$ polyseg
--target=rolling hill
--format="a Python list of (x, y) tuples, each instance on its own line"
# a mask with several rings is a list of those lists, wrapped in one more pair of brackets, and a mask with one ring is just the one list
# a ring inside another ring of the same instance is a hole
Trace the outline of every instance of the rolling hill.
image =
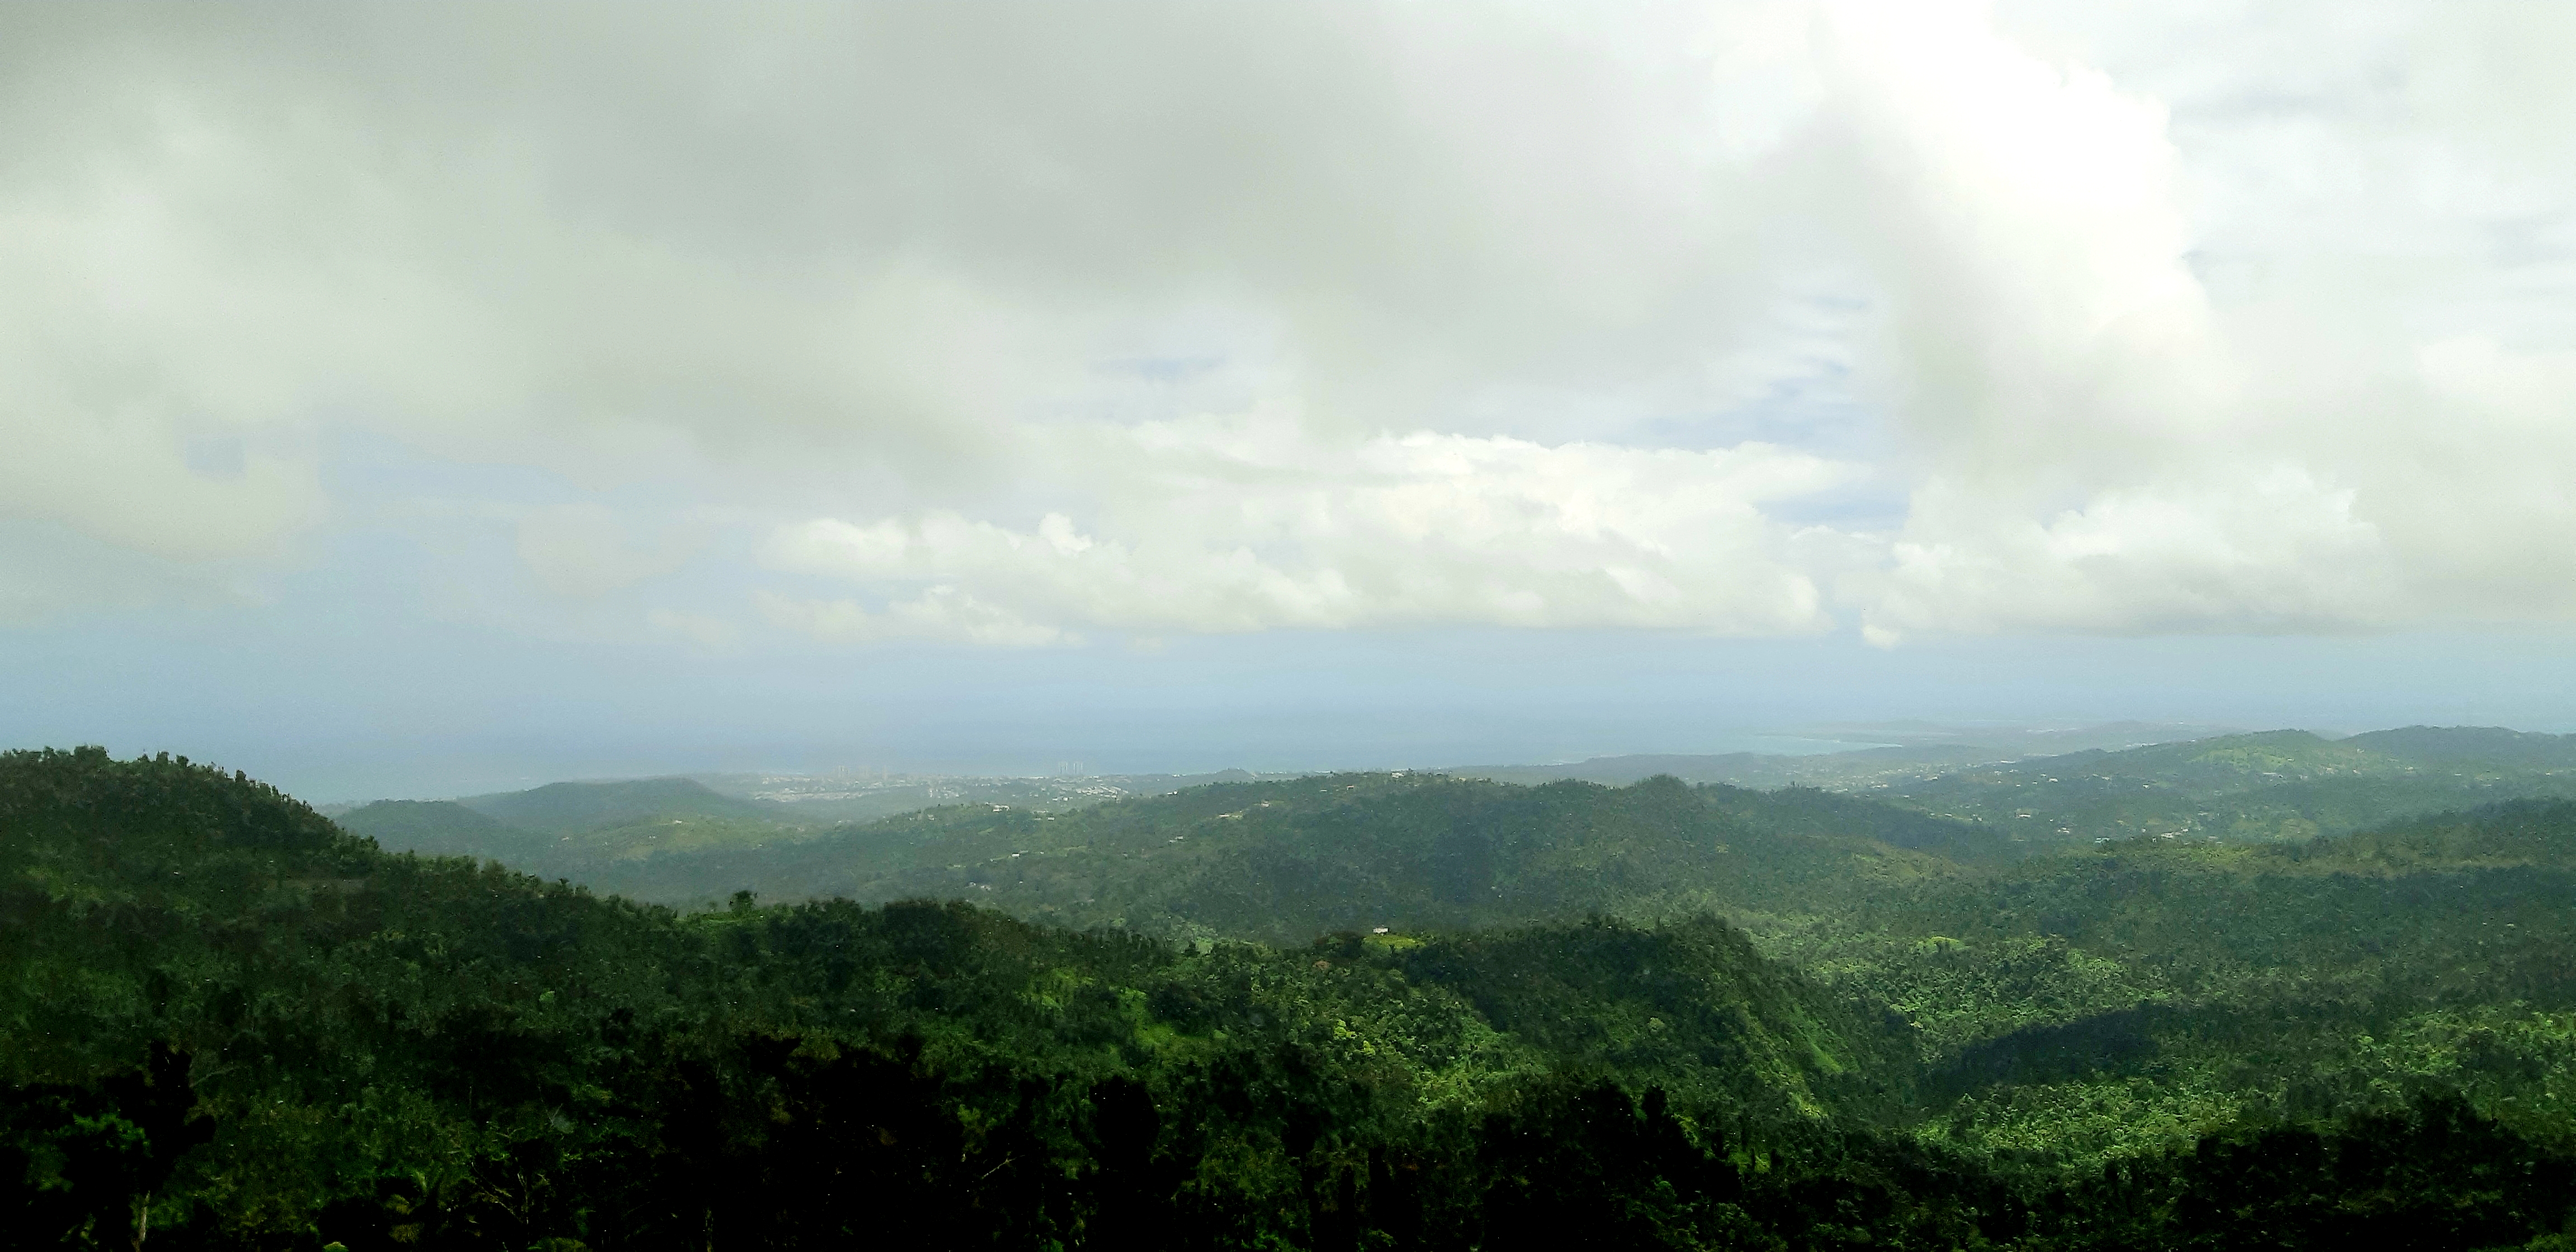
[[(1705, 917), (1655, 931), (1602, 921), (1457, 938), (1348, 936), (1302, 952), (1073, 934), (958, 905), (743, 907), (685, 917), (466, 861), (388, 854), (266, 786), (169, 757), (124, 762), (87, 749), (0, 756), (0, 1164), (0, 1200), (13, 1244), (232, 1246), (468, 1247), (899, 1246), (1136, 1246), (1139, 1229), (1211, 1246), (1275, 1246), (1323, 1221), (1472, 1241), (1486, 1192), (1528, 1172), (1533, 1141), (1563, 1168), (1615, 1166), (1648, 1203), (1691, 1221), (1690, 1198), (1655, 1200), (1663, 1172), (1794, 1231), (1813, 1226), (1789, 1186), (1829, 1186), (1853, 1148), (1738, 1180), (1724, 1136), (1865, 1130), (1902, 1088), (1905, 1060), (1881, 1021), (1759, 955), (1738, 931)], [(1956, 1222), (1954, 1201), (1919, 1185), (1899, 1211)], [(1656, 1089), (1642, 1100), (1603, 1077), (1615, 1071)]]
[(2356, 830), (2400, 818), (2523, 798), (2576, 797), (2576, 736), (2531, 735), (2490, 729), (2415, 727), (2330, 740), (2301, 730), (2238, 735), (2110, 752), (2093, 751), (1959, 770), (1932, 779), (1894, 782), (1863, 793), (1922, 811), (1995, 827), (2026, 844), (2079, 843), (2150, 835), (2247, 841), (2296, 840)]
[(455, 801), (384, 800), (353, 808), (332, 819), (345, 830), (370, 838), (389, 851), (413, 851), (424, 855), (473, 857), (520, 863), (545, 855), (545, 843), (532, 832), (515, 828)]
[(1500, 926), (1604, 913), (1649, 918), (1711, 908), (1768, 909), (1857, 880), (1963, 873), (1962, 864), (2009, 855), (1993, 836), (1975, 827), (1811, 789), (1769, 793), (1689, 786), (1665, 777), (1618, 789), (1569, 782), (1534, 788), (1419, 774), (1333, 776), (1213, 786), (1051, 815), (984, 805), (939, 809), (772, 846), (665, 855), (591, 868), (594, 886), (646, 899), (697, 902), (744, 889), (775, 900), (837, 895), (862, 901), (925, 897), (966, 899), (1021, 916), (1076, 926), (1117, 925), (1160, 933), (1298, 942), (1338, 929)]
[[(2576, 804), (2525, 802), (2262, 847), (2153, 839), (1971, 864), (1908, 846), (1974, 851), (1995, 834), (1846, 796), (1647, 783), (1519, 788), (1438, 777), (1364, 775), (1213, 787), (1062, 815), (948, 809), (843, 832), (880, 872), (967, 871), (999, 901), (1122, 907), (1186, 942), (1038, 924), (960, 903), (823, 901), (674, 913), (464, 860), (389, 854), (267, 787), (177, 758), (118, 761), (92, 750), (0, 754), (0, 1203), (15, 1242), (188, 1246), (924, 1246), (1493, 1247), (1514, 1237), (1640, 1247), (2327, 1247), (2379, 1236), (2420, 1247), (2554, 1246), (2576, 1202), (2576, 920)], [(1402, 917), (1281, 946), (1220, 940), (1210, 930), (1302, 936), (1345, 917)], [(1762, 907), (1754, 934), (1690, 907), (1702, 899)], [(765, 869), (848, 872), (849, 846), (820, 861)], [(1566, 917), (1607, 905), (1663, 918)]]
[(549, 876), (584, 876), (594, 864), (682, 849), (762, 845), (804, 838), (823, 824), (792, 820), (808, 816), (794, 808), (719, 794), (693, 779), (665, 778), (618, 782), (563, 782), (522, 792), (483, 795), (456, 801), (382, 801), (348, 810), (335, 819), (347, 830), (373, 838), (388, 850), (481, 857)]
[(698, 817), (767, 822), (780, 816), (777, 807), (723, 795), (692, 779), (672, 777), (611, 782), (560, 782), (525, 791), (472, 796), (455, 803), (512, 828), (551, 834), (566, 834), (659, 819)]

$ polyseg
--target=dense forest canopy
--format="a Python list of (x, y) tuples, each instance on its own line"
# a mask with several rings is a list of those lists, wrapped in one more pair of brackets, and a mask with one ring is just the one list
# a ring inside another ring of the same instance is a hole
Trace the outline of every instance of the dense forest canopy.
[[(664, 816), (571, 793), (536, 804), (373, 808), (474, 856), (392, 854), (267, 786), (176, 758), (121, 760), (87, 749), (0, 756), (0, 1076), (9, 1228), (25, 1242), (190, 1247), (1302, 1247), (1782, 1247), (2561, 1246), (2576, 1208), (2576, 975), (2569, 974), (2576, 804), (2528, 799), (2300, 839), (2158, 838), (2027, 846), (2006, 824), (1861, 794), (1648, 782), (1527, 787), (1435, 776), (1356, 775), (1230, 783), (1041, 813), (981, 802), (855, 826), (578, 859), (593, 887), (494, 864)], [(2391, 773), (2331, 745), (2279, 740), (2097, 762), (2097, 779), (2156, 772), (2202, 796), (2273, 774), (2378, 783)], [(2450, 761), (2450, 776), (2547, 778), (2555, 760), (2512, 743)], [(673, 787), (708, 822), (756, 820)]]
[[(707, 776), (733, 791), (682, 778), (576, 783), (442, 802), (384, 801), (339, 813), (337, 821), (393, 850), (489, 857), (544, 874), (673, 903), (706, 902), (750, 886), (764, 893), (893, 898), (902, 879), (933, 895), (961, 890), (941, 873), (974, 865), (973, 831), (1016, 830), (1014, 851), (1041, 842), (1079, 858), (1094, 832), (1116, 845), (1142, 823), (1201, 840), (1226, 832), (1205, 822), (1232, 812), (1274, 833), (1283, 821), (1311, 823), (1329, 802), (1364, 798), (1392, 782), (1456, 781), (1463, 807), (1508, 808), (1524, 788), (1583, 781), (1624, 788), (1660, 776), (1726, 788), (1738, 800), (1733, 817), (1760, 825), (1801, 805), (1811, 816), (1797, 830), (1826, 837), (1853, 834), (1970, 863), (2147, 836), (2243, 842), (2297, 841), (2400, 819), (2524, 798), (2576, 799), (2576, 738), (2493, 729), (2413, 727), (2330, 740), (2296, 730), (2016, 758), (1964, 745), (1846, 752), (1814, 756), (1638, 757), (1452, 775), (1353, 775), (1328, 783), (1285, 777), (972, 779), (880, 786), (846, 796), (831, 779), (800, 779), (801, 793), (772, 777)], [(1221, 808), (1177, 799), (1180, 792), (1210, 794)], [(790, 803), (766, 797), (794, 794), (834, 797)]]

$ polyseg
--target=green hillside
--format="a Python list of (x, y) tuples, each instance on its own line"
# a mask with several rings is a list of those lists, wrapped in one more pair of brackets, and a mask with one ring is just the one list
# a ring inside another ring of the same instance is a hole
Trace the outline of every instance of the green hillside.
[(721, 795), (692, 780), (670, 778), (610, 783), (558, 783), (528, 791), (480, 796), (460, 801), (381, 801), (349, 810), (335, 819), (346, 830), (370, 837), (388, 850), (492, 859), (544, 876), (588, 877), (598, 864), (676, 851), (726, 847), (755, 847), (798, 840), (827, 825), (786, 820), (810, 816), (786, 807)]
[(774, 821), (779, 815), (775, 809), (753, 801), (722, 795), (689, 778), (659, 778), (610, 782), (560, 782), (526, 791), (468, 797), (456, 803), (510, 827), (543, 833), (568, 834), (661, 819), (697, 817), (750, 821)]
[[(86, 751), (0, 756), (0, 962), (0, 1080), (8, 1086), (0, 1190), (20, 1241), (117, 1242), (142, 1218), (173, 1246), (528, 1246), (546, 1239), (641, 1248), (712, 1237), (718, 1246), (835, 1246), (862, 1236), (910, 1246), (1042, 1242), (1123, 1248), (1143, 1229), (1204, 1246), (1320, 1246), (1390, 1228), (1469, 1247), (1490, 1203), (1519, 1212), (1601, 1202), (1523, 1183), (1532, 1153), (1598, 1172), (1603, 1152), (1623, 1160), (1609, 1227), (1812, 1225), (1785, 1184), (1903, 1148), (1849, 1144), (1818, 1156), (1811, 1128), (1887, 1102), (1905, 1071), (1882, 1025), (1760, 957), (1738, 933), (1707, 919), (1656, 932), (1605, 922), (1467, 938), (1350, 936), (1298, 953), (1232, 944), (1187, 949), (1034, 927), (961, 906), (823, 904), (678, 916), (458, 860), (386, 855), (269, 788), (169, 758), (120, 762)], [(1918, 1178), (1914, 1190), (1863, 1180), (1886, 1222), (1973, 1230), (1974, 1215)], [(1773, 1138), (1777, 1177), (1747, 1182), (1733, 1159)]]
[(523, 864), (545, 851), (544, 841), (454, 801), (383, 800), (352, 809), (332, 819), (345, 830), (370, 838), (389, 851), (416, 851), (424, 855), (476, 857)]
[(1743, 752), (1706, 755), (1640, 754), (1593, 758), (1562, 765), (1497, 765), (1454, 767), (1437, 771), (1451, 776), (1535, 786), (1562, 781), (1579, 781), (1620, 787), (1658, 776), (1669, 776), (1688, 782), (1766, 788), (1805, 784), (1821, 785), (1928, 776), (1959, 767), (1993, 761), (2011, 755), (1994, 749), (1957, 745), (1934, 745), (1921, 747), (1885, 747), (1803, 756)]
[(2351, 837), (2252, 847), (2144, 840), (2027, 861), (1979, 879), (1924, 880), (1856, 895), (1845, 909), (1765, 925), (1757, 936), (1767, 952), (1901, 1013), (1915, 1026), (1934, 1090), (1971, 1092), (1926, 1131), (1964, 1150), (2117, 1156), (2169, 1150), (2216, 1124), (2260, 1124), (2399, 1105), (2430, 1090), (2467, 1090), (2487, 1112), (2546, 1137), (2576, 1133), (2576, 916), (2576, 804), (2525, 802), (2401, 823)]
[[(1992, 829), (1808, 788), (1765, 793), (1656, 780), (1620, 790), (1567, 782), (1529, 789), (1431, 776), (1366, 775), (1202, 790), (1091, 810), (1086, 818), (952, 808), (780, 848), (626, 862), (602, 882), (683, 900), (729, 884), (769, 894), (961, 898), (1059, 925), (1131, 927), (1182, 938), (1247, 937), (1292, 944), (1332, 930), (1464, 931), (1605, 913), (1645, 920), (1713, 910), (1752, 926), (1766, 951), (1899, 1016), (1937, 1099), (1956, 1100), (1923, 1131), (1962, 1151), (2115, 1160), (2168, 1151), (2214, 1126), (2263, 1124), (2328, 1108), (2392, 1107), (2426, 1084), (2388, 1069), (2441, 1071), (2454, 1033), (2505, 1032), (2493, 1055), (2553, 1075), (2575, 1058), (2550, 1041), (2576, 1003), (2560, 970), (2576, 936), (2549, 911), (2576, 886), (2561, 863), (2541, 858), (2576, 810), (2524, 804), (2338, 839), (2248, 846), (2151, 837), (2047, 855)], [(2321, 776), (2357, 759), (2307, 735), (2159, 749), (2139, 767), (2237, 777), (2313, 767), (2300, 812), (2370, 821), (2368, 782)], [(2480, 1089), (2546, 1113), (2534, 1133), (2574, 1111), (2531, 1083)]]
[(2051, 730), (1896, 723), (1818, 730), (1816, 735), (1840, 741), (1878, 742), (1884, 746), (1811, 754), (1737, 752), (1701, 755), (1643, 754), (1598, 757), (1563, 764), (1456, 766), (1436, 771), (1454, 776), (1532, 785), (1571, 780), (1623, 786), (1661, 775), (1685, 781), (1767, 789), (1802, 785), (1846, 790), (1927, 778), (1975, 765), (2096, 750), (2114, 751), (2141, 745), (2205, 738), (2226, 732), (2216, 727), (2128, 722)]
[(1969, 769), (1865, 792), (1897, 804), (1992, 827), (2022, 844), (2082, 843), (2150, 835), (2247, 841), (2302, 840), (2321, 834), (2349, 832), (2395, 819), (2524, 798), (2576, 798), (2576, 739), (2481, 729), (2417, 727), (2330, 741), (2300, 730), (2234, 736), (2111, 752), (2089, 752)]
[(1776, 908), (1852, 881), (1959, 873), (1959, 863), (1917, 847), (1973, 859), (2003, 854), (1983, 831), (1860, 799), (1807, 790), (1763, 793), (1652, 780), (1619, 790), (1572, 782), (1529, 788), (1433, 775), (1338, 775), (1208, 787), (1055, 815), (985, 806), (941, 809), (761, 849), (730, 849), (591, 867), (587, 882), (635, 897), (687, 903), (749, 889), (767, 899), (836, 895), (865, 902), (920, 896), (964, 899), (1034, 919), (1081, 927), (1113, 925), (1184, 937), (1233, 937), (1299, 943), (1333, 930), (1463, 928), (1569, 919), (1595, 912), (1647, 918), (1718, 909)]
[[(1030, 879), (1128, 889), (1177, 929), (1279, 909), (1283, 934), (1328, 920), (1341, 893), (1463, 919), (1271, 945), (1041, 925), (961, 903), (815, 901), (678, 914), (464, 860), (388, 854), (268, 787), (184, 761), (84, 751), (0, 754), (0, 1220), (19, 1245), (322, 1249), (779, 1247), (1722, 1248), (2558, 1247), (2576, 1213), (2576, 922), (2576, 805), (2518, 804), (2294, 844), (2251, 847), (2144, 840), (2063, 855), (1956, 860), (1893, 842), (1976, 848), (1978, 832), (1846, 797), (1648, 784), (1528, 788), (1386, 774), (1215, 787), (1073, 815), (943, 812), (864, 829), (888, 864), (1078, 832), (1142, 861), (1123, 878), (1073, 858)], [(1522, 921), (1616, 896), (1665, 914)], [(1751, 934), (1685, 903), (1730, 898)]]
[(2531, 771), (2576, 771), (2576, 736), (2518, 732), (2503, 728), (2413, 726), (2356, 735), (2342, 742), (2422, 767), (2466, 768), (2477, 774)]

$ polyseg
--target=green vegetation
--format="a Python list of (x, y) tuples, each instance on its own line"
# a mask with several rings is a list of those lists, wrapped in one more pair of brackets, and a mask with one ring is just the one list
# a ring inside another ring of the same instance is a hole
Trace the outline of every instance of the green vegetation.
[(1840, 911), (1760, 926), (1762, 946), (1821, 980), (1896, 1009), (1914, 1023), (1931, 1084), (1963, 1097), (1923, 1132), (1967, 1152), (2046, 1155), (2078, 1166), (2178, 1149), (2207, 1126), (2311, 1120), (2329, 1113), (2396, 1109), (2432, 1093), (2466, 1093), (2483, 1112), (2551, 1140), (2576, 1130), (2567, 1012), (2576, 1008), (2576, 923), (2564, 906), (2576, 884), (2576, 804), (2523, 802), (2461, 816), (2407, 822), (2355, 837), (2255, 848), (2149, 840), (2022, 862), (1994, 875), (1869, 891)]
[(785, 843), (812, 836), (816, 827), (781, 820), (790, 808), (722, 795), (691, 779), (667, 778), (607, 783), (557, 783), (527, 791), (472, 797), (458, 801), (379, 801), (339, 814), (337, 824), (390, 850), (499, 860), (549, 876), (589, 877), (596, 865), (668, 852)]
[(343, 828), (372, 838), (388, 850), (495, 859), (544, 875), (590, 882), (616, 863), (678, 852), (758, 849), (806, 840), (827, 831), (931, 808), (963, 796), (975, 798), (970, 811), (1018, 809), (1037, 814), (1074, 810), (1141, 793), (1159, 795), (1181, 786), (1253, 777), (1239, 770), (1216, 777), (1116, 776), (1077, 778), (889, 780), (855, 786), (826, 779), (783, 779), (758, 775), (709, 775), (706, 780), (674, 777), (610, 782), (558, 783), (520, 792), (497, 793), (449, 801), (383, 801), (348, 808), (334, 817)]
[(526, 791), (469, 797), (456, 803), (505, 824), (523, 830), (562, 834), (628, 824), (653, 818), (692, 817), (761, 820), (771, 817), (773, 811), (756, 803), (720, 794), (695, 781), (681, 777), (595, 783), (561, 782)]
[(738, 848), (589, 867), (585, 882), (636, 898), (688, 904), (746, 888), (768, 899), (837, 896), (870, 903), (922, 896), (965, 899), (1031, 919), (1078, 927), (1111, 926), (1185, 939), (1223, 937), (1295, 944), (1335, 930), (1469, 929), (1607, 913), (1647, 920), (1841, 894), (1851, 882), (1959, 873), (1960, 863), (1921, 849), (1948, 851), (1966, 861), (2002, 853), (1979, 828), (1810, 789), (1764, 793), (1653, 780), (1621, 790), (1574, 782), (1531, 788), (1429, 775), (1340, 775), (1224, 785), (1048, 815), (985, 805), (948, 807), (762, 848)]
[(2234, 736), (2108, 752), (2088, 752), (1958, 770), (1929, 780), (1889, 782), (1866, 793), (1904, 806), (1990, 826), (2017, 843), (2036, 846), (2156, 836), (2254, 841), (2299, 840), (2360, 829), (2400, 817), (2427, 814), (2522, 798), (2576, 798), (2576, 736), (2526, 734), (2496, 729), (2414, 727), (2329, 740), (2298, 730)]
[(419, 801), (385, 800), (352, 809), (333, 819), (344, 829), (371, 838), (385, 849), (437, 856), (459, 856), (526, 863), (545, 848), (543, 841), (455, 801)]
[[(638, 852), (635, 834), (582, 864), (675, 902), (701, 901), (721, 882), (805, 900), (676, 911), (467, 859), (390, 854), (259, 783), (167, 758), (120, 762), (92, 749), (0, 756), (0, 1220), (19, 1244), (235, 1248), (636, 1247), (1734, 1248), (2563, 1247), (2576, 1231), (2575, 805), (2532, 800), (2285, 843), (2146, 838), (2035, 855), (1998, 829), (1847, 795), (1647, 782), (1621, 789), (1376, 775), (1228, 784), (1063, 813), (963, 805), (768, 845)], [(421, 804), (368, 819), (503, 840), (535, 833)], [(2251, 744), (2243, 762), (2179, 753), (2172, 772), (2278, 772)], [(596, 805), (554, 839), (654, 822)]]

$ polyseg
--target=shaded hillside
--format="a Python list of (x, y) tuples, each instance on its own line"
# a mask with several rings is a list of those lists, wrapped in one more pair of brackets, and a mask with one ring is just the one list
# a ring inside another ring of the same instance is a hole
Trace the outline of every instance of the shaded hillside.
[(1033, 814), (990, 806), (939, 810), (838, 832), (793, 845), (670, 856), (590, 869), (592, 883), (639, 897), (687, 902), (749, 889), (768, 899), (837, 895), (864, 901), (923, 896), (968, 899), (1017, 914), (1076, 926), (1117, 925), (1179, 935), (1223, 935), (1297, 942), (1334, 930), (1462, 928), (1580, 917), (1592, 911), (1643, 918), (1718, 908), (1780, 909), (1817, 893), (1837, 894), (1856, 881), (1960, 873), (1959, 863), (1899, 843), (1970, 856), (2001, 855), (1999, 842), (1975, 828), (1818, 791), (1762, 793), (1658, 779), (1617, 790), (1576, 782), (1529, 788), (1431, 775), (1345, 775), (1202, 788), (1063, 814)]
[(531, 832), (511, 827), (454, 801), (385, 800), (349, 809), (332, 818), (343, 830), (372, 839), (388, 851), (410, 851), (433, 856), (463, 856), (522, 863), (545, 854), (545, 843)]
[(1764, 792), (1716, 785), (1700, 789), (1701, 796), (1719, 816), (1774, 836), (1797, 836), (1828, 841), (1866, 839), (1909, 850), (1931, 853), (1962, 864), (1993, 864), (2027, 855), (2031, 849), (2017, 847), (2012, 831), (1923, 813), (1875, 799), (1797, 785)]

